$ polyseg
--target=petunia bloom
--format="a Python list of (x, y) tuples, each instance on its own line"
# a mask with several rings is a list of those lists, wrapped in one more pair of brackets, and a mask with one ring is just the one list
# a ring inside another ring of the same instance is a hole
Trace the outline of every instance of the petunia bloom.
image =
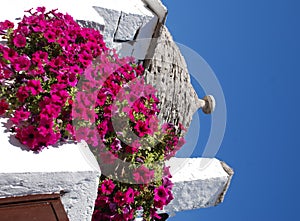
[(0, 101), (0, 115), (3, 115), (9, 107), (9, 104), (3, 99), (1, 100)]
[(14, 37), (13, 41), (14, 45), (19, 48), (25, 47), (26, 45), (26, 37), (20, 34), (18, 34)]

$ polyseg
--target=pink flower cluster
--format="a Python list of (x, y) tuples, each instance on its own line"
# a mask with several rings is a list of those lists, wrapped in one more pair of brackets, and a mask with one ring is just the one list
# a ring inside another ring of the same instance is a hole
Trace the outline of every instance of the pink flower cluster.
[(73, 134), (71, 110), (74, 97), (75, 87), (85, 68), (89, 66), (93, 60), (107, 50), (103, 41), (102, 35), (96, 30), (81, 27), (75, 22), (71, 16), (62, 14), (53, 10), (47, 13), (44, 7), (38, 7), (37, 11), (29, 10), (28, 15), (23, 18), (15, 29), (13, 23), (9, 21), (0, 22), (0, 35), (7, 41), (6, 45), (0, 45), (0, 83), (3, 90), (2, 95), (3, 99), (0, 104), (0, 114), (4, 114), (4, 110), (9, 108), (4, 104), (10, 103), (10, 109), (9, 113), (15, 126), (16, 136), (20, 141), (34, 151), (39, 151), (45, 147), (54, 144), (63, 139), (73, 139)]
[[(96, 209), (93, 215), (93, 220), (111, 220), (126, 221), (133, 220), (135, 211), (132, 206), (134, 205), (135, 199), (139, 192), (134, 191), (131, 187), (125, 188), (127, 189), (123, 191), (115, 189), (115, 184), (110, 180), (104, 180), (99, 188), (99, 194), (96, 201), (95, 205)], [(110, 191), (106, 191), (107, 185), (110, 185)], [(122, 211), (121, 213), (117, 211)]]
[(44, 7), (40, 7), (35, 11), (31, 10), (27, 11), (28, 15), (23, 18), (15, 29), (13, 23), (9, 21), (0, 22), (0, 36), (6, 40), (6, 45), (0, 45), (0, 115), (6, 114), (13, 124), (13, 128), (19, 141), (34, 151), (40, 151), (45, 147), (68, 139), (80, 141), (85, 140), (99, 161), (103, 174), (100, 180), (93, 221), (115, 220), (120, 221), (133, 220), (137, 210), (143, 210), (143, 216), (145, 220), (150, 220), (154, 217), (158, 217), (157, 210), (161, 209), (173, 199), (171, 190), (173, 185), (170, 180), (171, 176), (168, 169), (164, 167), (164, 160), (173, 156), (184, 143), (181, 133), (184, 128), (168, 124), (161, 126), (158, 119), (159, 109), (159, 100), (156, 96), (156, 91), (152, 85), (146, 85), (142, 77), (144, 70), (142, 66), (136, 64), (132, 58), (119, 58), (115, 51), (106, 48), (102, 35), (97, 31), (79, 26), (71, 16), (62, 14), (54, 10), (47, 12)]
[(143, 210), (143, 216), (145, 220), (152, 220), (152, 218), (160, 218), (157, 213), (157, 208), (162, 209), (166, 205), (173, 199), (172, 191), (173, 184), (170, 180), (171, 176), (168, 167), (164, 167), (164, 174), (162, 180), (160, 181), (161, 185), (156, 187), (154, 183), (150, 185), (133, 185), (123, 184), (112, 180), (107, 178), (103, 178), (99, 185), (98, 192), (98, 196), (96, 200), (95, 206), (95, 210), (93, 216), (93, 221), (107, 220), (108, 221), (129, 221), (134, 219), (137, 210)]
[[(132, 220), (135, 215), (135, 211), (142, 208), (144, 212), (144, 219), (149, 220), (157, 216), (156, 209), (161, 209), (173, 199), (171, 190), (173, 185), (170, 179), (170, 174), (162, 175), (163, 165), (158, 163), (176, 152), (179, 147), (172, 146), (184, 142), (180, 135), (181, 129), (176, 129), (172, 124), (165, 124), (162, 129), (159, 127), (158, 112), (159, 99), (155, 96), (156, 91), (152, 86), (146, 85), (141, 76), (143, 72), (143, 67), (130, 62), (126, 59), (120, 59), (115, 55), (111, 57), (103, 56), (96, 66), (86, 71), (82, 79), (80, 92), (76, 96), (74, 112), (74, 118), (77, 125), (76, 136), (86, 140), (90, 146), (95, 148), (96, 155), (102, 156), (99, 160), (101, 168), (104, 174), (101, 179), (95, 211), (93, 217), (93, 221), (102, 220)], [(123, 184), (124, 177), (132, 177), (133, 184)], [(130, 162), (132, 168), (125, 167), (118, 162), (121, 161)], [(106, 61), (107, 57), (114, 63), (110, 64)], [(112, 176), (108, 173), (105, 167), (109, 168)], [(114, 65), (113, 69), (107, 66)], [(100, 85), (100, 90), (95, 89)]]
[[(85, 140), (98, 158), (103, 175), (102, 174), (93, 220), (132, 220), (135, 215), (135, 211), (142, 208), (144, 212), (144, 217), (147, 221), (157, 216), (156, 211), (169, 203), (173, 198), (171, 191), (172, 185), (169, 174), (162, 177), (163, 166), (160, 162), (179, 149), (172, 146), (181, 143), (180, 131), (170, 124), (166, 124), (160, 129), (158, 116), (159, 111), (158, 107), (159, 101), (155, 95), (156, 91), (151, 85), (146, 85), (142, 77), (143, 67), (135, 64), (128, 58), (121, 59), (115, 54), (108, 54), (99, 56), (94, 65), (86, 70), (80, 79), (78, 92), (73, 107), (73, 112), (75, 135), (78, 140)], [(120, 161), (126, 163), (120, 165)]]
[(170, 178), (172, 178), (171, 173), (170, 175), (169, 167), (165, 167), (164, 170), (164, 175), (162, 181), (162, 185), (154, 189), (154, 207), (156, 208), (163, 209), (164, 206), (169, 204), (174, 198), (172, 192), (173, 183), (171, 182)]
[(134, 208), (135, 197), (138, 197), (138, 192), (133, 189), (132, 187), (127, 187), (121, 190), (116, 186), (112, 180), (106, 179), (99, 185), (98, 193), (99, 192), (95, 205), (96, 209), (93, 215), (93, 220), (107, 220), (126, 221), (133, 220), (135, 211)]
[(171, 124), (164, 124), (162, 128), (165, 136), (164, 138), (165, 142), (164, 155), (166, 160), (170, 159), (171, 157), (175, 156), (175, 155), (185, 143), (185, 139), (183, 137), (179, 137), (182, 132), (187, 130), (179, 123), (179, 124), (178, 128)]
[(9, 105), (6, 101), (6, 100), (3, 99), (1, 100), (0, 101), (0, 115), (3, 115), (6, 111), (7, 109), (8, 111)]

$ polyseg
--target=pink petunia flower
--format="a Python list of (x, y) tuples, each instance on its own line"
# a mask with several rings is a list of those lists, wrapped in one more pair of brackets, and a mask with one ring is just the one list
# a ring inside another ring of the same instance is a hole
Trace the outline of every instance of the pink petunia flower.
[(134, 201), (135, 192), (134, 191), (130, 186), (125, 193), (125, 200), (126, 204), (132, 204)]
[(34, 151), (38, 151), (41, 150), (41, 147), (39, 147), (38, 142), (39, 135), (37, 131), (34, 126), (30, 125), (30, 126), (22, 128), (18, 128), (17, 131), (16, 137), (20, 142), (28, 147), (32, 150)]
[(12, 62), (17, 59), (18, 55), (18, 54), (14, 49), (8, 48), (4, 48), (3, 54), (3, 58), (11, 62)]
[(101, 123), (99, 123), (97, 127), (100, 138), (103, 139), (108, 130), (108, 122), (106, 120), (102, 121)]
[(49, 30), (48, 30), (44, 33), (44, 37), (48, 40), (49, 43), (55, 42), (56, 40), (56, 35), (53, 31)]
[(58, 39), (58, 43), (59, 43), (61, 47), (67, 47), (68, 45), (68, 39), (67, 39), (64, 37)]
[(48, 132), (44, 137), (41, 133), (38, 137), (38, 146), (41, 147), (45, 147), (56, 144), (61, 137), (61, 135), (58, 131), (56, 134), (53, 130), (48, 130)]
[(38, 63), (47, 62), (48, 60), (48, 53), (43, 51), (38, 51), (32, 54), (32, 59), (33, 61)]
[(84, 53), (79, 54), (79, 62), (80, 62), (82, 63), (84, 67), (86, 67), (91, 64), (93, 57), (89, 54), (86, 52), (82, 52)]
[(57, 68), (63, 65), (64, 63), (64, 59), (61, 57), (56, 57), (54, 58), (48, 62), (48, 65), (53, 68)]
[(112, 180), (108, 179), (110, 180), (104, 180), (101, 185), (100, 188), (101, 193), (108, 195), (110, 195), (113, 191), (115, 187), (115, 185)]
[(167, 204), (166, 203), (168, 199), (169, 196), (168, 191), (164, 186), (160, 186), (160, 187), (154, 189), (154, 205), (158, 208), (163, 209), (163, 206)]
[(117, 137), (112, 143), (110, 146), (113, 151), (120, 151), (118, 150), (122, 149), (121, 142)]
[(6, 100), (3, 99), (1, 100), (0, 101), (0, 115), (3, 115), (6, 111), (7, 109), (8, 111), (9, 105), (6, 101)]
[(20, 102), (24, 102), (26, 99), (27, 97), (28, 99), (29, 95), (27, 87), (23, 86), (22, 86), (20, 87), (19, 87), (17, 92), (16, 95), (18, 99)]
[(54, 124), (53, 119), (50, 118), (44, 115), (42, 115), (38, 128), (37, 128), (39, 132), (42, 136), (47, 136), (48, 134), (53, 132), (52, 127), (53, 129)]
[(159, 200), (167, 201), (166, 200), (168, 196), (168, 193), (164, 186), (161, 186), (157, 188), (154, 191), (154, 200), (158, 201)]
[(95, 205), (96, 207), (103, 208), (106, 206), (109, 200), (109, 198), (107, 196), (99, 195), (96, 200)]
[(14, 66), (17, 72), (18, 71), (27, 71), (29, 68), (31, 64), (30, 60), (25, 56), (20, 56), (22, 57), (16, 58), (16, 62), (14, 62)]
[(57, 118), (60, 113), (61, 109), (61, 107), (57, 105), (53, 104), (48, 104), (44, 106), (42, 106), (40, 116), (44, 115), (46, 117), (53, 118)]
[(25, 47), (26, 45), (26, 37), (20, 34), (18, 34), (14, 37), (13, 41), (14, 45), (19, 48)]
[(24, 121), (28, 120), (28, 119), (31, 114), (31, 112), (27, 111), (25, 111), (22, 109), (18, 110), (17, 109), (14, 113), (14, 116), (11, 118), (10, 119), (14, 124), (18, 124), (22, 121)]
[(118, 191), (114, 196), (113, 198), (114, 202), (118, 204), (118, 206), (122, 206), (126, 204), (125, 195), (122, 191)]
[(139, 137), (143, 137), (148, 134), (151, 134), (152, 131), (151, 130), (149, 127), (149, 126), (146, 121), (138, 121), (134, 127), (134, 128), (137, 133)]
[(27, 87), (29, 91), (30, 91), (32, 95), (36, 96), (37, 95), (44, 90), (42, 89), (40, 80), (29, 80), (27, 83)]
[(5, 22), (0, 22), (0, 30), (6, 30), (10, 28), (13, 28), (14, 27), (14, 23), (8, 20), (3, 21)]

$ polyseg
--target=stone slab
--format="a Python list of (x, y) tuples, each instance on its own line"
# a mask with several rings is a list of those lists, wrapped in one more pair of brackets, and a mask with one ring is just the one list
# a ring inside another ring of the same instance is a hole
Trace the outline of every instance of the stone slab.
[(168, 122), (177, 125), (180, 121), (186, 129), (188, 128), (192, 119), (193, 114), (198, 110), (201, 105), (201, 102), (198, 97), (195, 90), (192, 85), (186, 62), (168, 30), (163, 24), (157, 33), (157, 38), (152, 39), (151, 46), (147, 56), (148, 59), (144, 61), (145, 68), (146, 82), (154, 86), (158, 92), (158, 97), (161, 101), (160, 108), (160, 113), (159, 117), (162, 122)]

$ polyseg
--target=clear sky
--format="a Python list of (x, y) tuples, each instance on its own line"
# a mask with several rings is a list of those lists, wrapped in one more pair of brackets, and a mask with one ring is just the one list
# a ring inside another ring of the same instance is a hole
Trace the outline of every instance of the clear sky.
[[(222, 85), (227, 105), (227, 125), (224, 140), (216, 157), (227, 162), (235, 171), (234, 177), (224, 203), (214, 208), (204, 209), (178, 213), (171, 221), (196, 220), (214, 221), (225, 220), (235, 221), (270, 220), (274, 221), (291, 220), (300, 220), (300, 190), (299, 174), (300, 132), (299, 126), (300, 76), (300, 0), (186, 0), (182, 1), (164, 0), (169, 10), (167, 25), (176, 41), (193, 49), (207, 61), (214, 71)], [(205, 143), (208, 129), (201, 126), (200, 142), (193, 156), (200, 156), (202, 147)], [(206, 123), (207, 116), (200, 115)], [(197, 90), (202, 98), (201, 90)]]

